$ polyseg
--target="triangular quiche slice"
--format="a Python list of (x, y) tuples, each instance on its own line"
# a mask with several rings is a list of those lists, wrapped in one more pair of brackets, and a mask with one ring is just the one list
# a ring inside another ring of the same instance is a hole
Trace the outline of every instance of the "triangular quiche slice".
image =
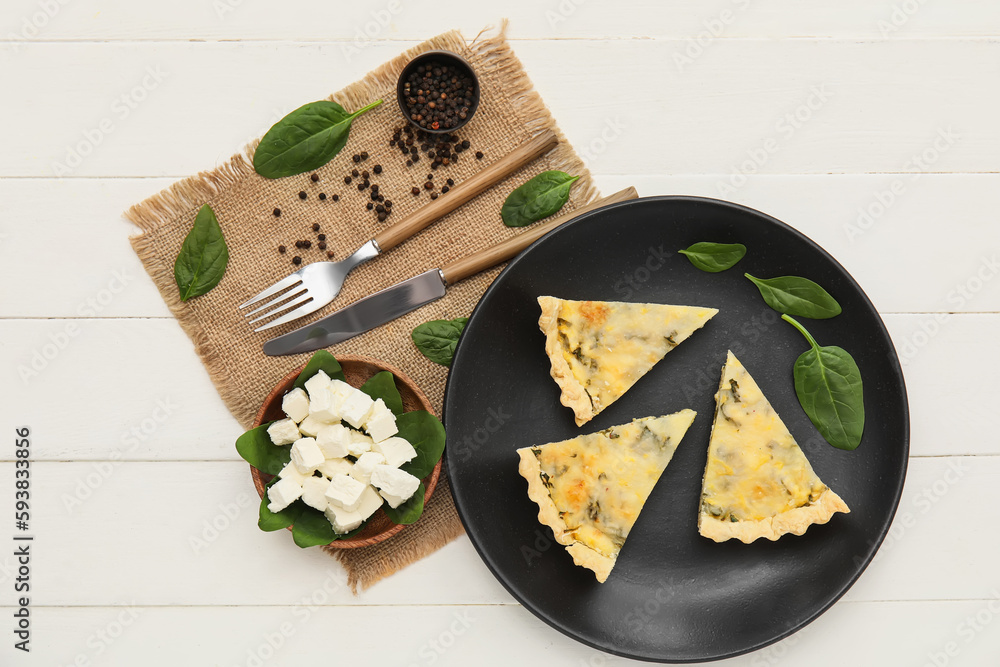
[(749, 543), (761, 537), (774, 540), (787, 533), (802, 535), (810, 525), (827, 523), (835, 512), (850, 512), (846, 503), (820, 480), (801, 449), (756, 383), (737, 358), (729, 351), (716, 397), (716, 411), (709, 444), (698, 525), (700, 534), (718, 542), (734, 538)]
[(718, 310), (709, 308), (640, 303), (565, 300), (549, 296), (537, 298), (542, 310), (538, 325), (546, 337), (545, 350), (551, 362), (551, 375), (561, 389), (560, 402), (574, 411), (577, 426), (583, 425), (619, 398), (670, 351), (717, 314)]
[(567, 440), (517, 450), (520, 457), (519, 472), (528, 481), (528, 495), (539, 507), (538, 520), (551, 528), (557, 541), (566, 547), (576, 564), (593, 570), (599, 582), (604, 582), (615, 565), (619, 552), (649, 495), (696, 415), (694, 411), (688, 409), (668, 416), (646, 418)]

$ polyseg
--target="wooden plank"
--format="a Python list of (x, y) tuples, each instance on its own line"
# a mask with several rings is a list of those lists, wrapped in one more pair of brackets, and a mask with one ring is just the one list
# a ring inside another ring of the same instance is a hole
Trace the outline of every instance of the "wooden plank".
[[(993, 3), (971, 0), (958, 0), (948, 3), (873, 3), (857, 0), (815, 2), (806, 8), (791, 0), (776, 0), (761, 5), (750, 0), (680, 1), (667, 3), (645, 0), (631, 1), (626, 9), (581, 0), (539, 3), (528, 0), (510, 0), (503, 5), (503, 14), (512, 18), (510, 34), (513, 39), (608, 39), (675, 38), (686, 39), (819, 36), (830, 37), (900, 38), (997, 35), (1000, 31), (1000, 18)], [(284, 3), (280, 12), (262, 12), (243, 0), (222, 0), (210, 3), (188, 0), (146, 8), (139, 14), (124, 0), (105, 0), (97, 13), (89, 5), (36, 3), (29, 0), (13, 0), (8, 8), (3, 40), (269, 40), (280, 39), (313, 41), (422, 39), (451, 27), (460, 28), (470, 37), (498, 19), (496, 9), (488, 4), (448, 1), (440, 4), (440, 14), (404, 2), (380, 0), (333, 4), (294, 0)]]
[[(109, 664), (175, 665), (189, 663), (196, 652), (196, 664), (255, 667), (265, 664), (312, 664), (334, 654), (338, 661), (377, 665), (476, 665), (543, 664), (558, 667), (599, 667), (634, 663), (590, 648), (555, 631), (518, 606), (406, 607), (333, 607), (304, 604), (292, 607), (239, 607), (153, 608), (138, 606), (112, 606), (82, 609), (35, 607), (31, 657), (16, 654), (9, 641), (0, 650), (4, 664), (88, 665)], [(946, 665), (950, 667), (979, 667), (992, 664), (1000, 648), (1000, 633), (995, 631), (1000, 608), (996, 593), (984, 592), (984, 599), (973, 601), (840, 603), (800, 632), (776, 644), (750, 654), (716, 663), (722, 667), (759, 667), (808, 664), (817, 667), (841, 667), (845, 665)], [(393, 641), (376, 641), (390, 627)]]
[[(747, 173), (935, 172), (946, 171), (993, 172), (1000, 139), (995, 120), (1000, 92), (981, 83), (1000, 76), (1000, 42), (990, 40), (856, 41), (808, 40), (720, 40), (686, 66), (675, 63), (689, 45), (683, 40), (562, 41), (555, 59), (550, 41), (519, 41), (516, 51), (571, 141), (582, 148), (607, 136), (609, 140), (600, 157), (602, 172), (623, 174), (640, 172), (724, 174), (726, 182), (739, 183)], [(0, 44), (0, 85), (7, 90), (30, 91), (31, 104), (5, 105), (0, 111), (3, 124), (26, 129), (12, 134), (0, 161), (0, 176), (183, 176), (218, 164), (292, 108), (324, 96), (398, 53), (408, 42), (377, 42), (348, 61), (336, 43), (235, 42), (48, 43)]]
[[(320, 582), (330, 579), (330, 603), (349, 605), (436, 604), (510, 604), (513, 599), (490, 575), (465, 537), (353, 598), (348, 589), (339, 563), (315, 549), (299, 550), (286, 532), (262, 534), (256, 525), (259, 504), (245, 464), (234, 462), (161, 462), (63, 463), (36, 462), (33, 466), (33, 530), (39, 546), (34, 562), (36, 600), (48, 605), (110, 605), (125, 602), (142, 605), (292, 605)], [(982, 516), (967, 509), (980, 506), (1000, 481), (1000, 456), (912, 458), (907, 483), (893, 532), (878, 558), (849, 594), (852, 601), (890, 600), (981, 599), (987, 586), (1000, 583), (983, 575), (992, 569), (1000, 544), (999, 532), (981, 529)], [(148, 567), (123, 567), (120, 557), (111, 554), (128, 554), (129, 562), (170, 565), (153, 575)], [(0, 556), (0, 583), (15, 570), (12, 555)], [(13, 463), (1, 463), (0, 473), (13, 479)], [(263, 575), (268, 585), (257, 585)]]
[[(1000, 226), (994, 225), (995, 211), (1000, 209), (1000, 174), (859, 175), (758, 175), (729, 198), (760, 210), (791, 224), (823, 246), (852, 273), (882, 312), (1000, 311), (1000, 280), (980, 281), (976, 272), (993, 277), (989, 263), (1000, 244)], [(6, 213), (0, 223), (0, 260), (10, 275), (32, 275), (34, 289), (8, 290), (0, 304), (0, 317), (165, 317), (170, 315), (127, 241), (134, 228), (119, 218), (123, 209), (174, 182), (170, 179), (0, 179), (0, 199)], [(717, 197), (718, 176), (651, 174), (611, 175), (597, 171), (597, 183), (607, 193), (634, 184), (641, 195), (684, 194)], [(966, 241), (962, 243), (939, 243), (941, 228), (946, 225)], [(41, 236), (57, 240), (40, 247)], [(601, 169), (601, 157), (594, 157), (593, 168)], [(45, 271), (39, 271), (40, 256), (45, 258)]]

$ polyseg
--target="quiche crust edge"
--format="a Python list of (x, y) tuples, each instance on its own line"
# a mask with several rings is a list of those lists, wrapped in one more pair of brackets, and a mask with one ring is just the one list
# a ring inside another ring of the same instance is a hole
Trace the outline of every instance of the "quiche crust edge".
[(551, 528), (557, 542), (564, 545), (576, 564), (592, 570), (600, 583), (605, 582), (615, 564), (616, 559), (603, 554), (573, 539), (541, 479), (541, 467), (537, 457), (533, 453), (530, 447), (517, 450), (520, 460), (518, 471), (528, 482), (528, 497), (539, 506), (538, 518), (539, 522)]
[(541, 315), (539, 319), (539, 327), (546, 337), (545, 352), (551, 363), (550, 375), (560, 388), (560, 403), (574, 411), (576, 426), (582, 426), (596, 415), (592, 402), (583, 385), (575, 378), (566, 360), (562, 354), (558, 336), (559, 299), (549, 296), (540, 296), (537, 300), (541, 308)]
[(848, 506), (835, 492), (828, 488), (815, 501), (805, 506), (797, 507), (774, 516), (756, 520), (746, 520), (735, 522), (722, 520), (707, 514), (703, 511), (699, 513), (698, 527), (701, 535), (717, 542), (722, 542), (734, 538), (748, 544), (761, 537), (774, 541), (786, 534), (803, 535), (810, 525), (827, 523), (836, 512), (850, 513)]

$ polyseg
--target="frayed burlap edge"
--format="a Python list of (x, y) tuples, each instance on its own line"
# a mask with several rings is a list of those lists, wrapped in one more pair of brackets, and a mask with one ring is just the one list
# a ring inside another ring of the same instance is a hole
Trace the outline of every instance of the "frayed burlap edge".
[[(203, 204), (219, 193), (255, 175), (252, 162), (259, 138), (220, 166), (180, 181), (128, 209), (123, 215), (141, 229), (140, 233), (130, 237), (131, 244), (167, 305), (193, 343), (223, 401), (245, 429), (249, 426), (259, 405), (238, 394), (191, 310), (185, 307), (173, 285), (173, 267), (162, 262), (152, 249), (145, 234)], [(581, 176), (575, 187), (584, 204), (594, 199), (598, 192), (584, 163), (567, 142), (506, 39), (508, 21), (504, 18), (495, 34), (483, 37), (493, 29), (487, 27), (468, 45), (458, 30), (446, 32), (404, 52), (328, 98), (349, 109), (360, 107), (370, 101), (373, 91), (394, 83), (403, 67), (417, 54), (434, 49), (471, 51), (473, 58), (511, 78), (507, 83), (519, 126), (526, 128), (532, 136), (550, 128), (559, 139), (559, 144), (549, 156), (555, 168)], [(446, 476), (442, 475), (438, 488), (428, 506), (441, 505), (445, 515), (433, 522), (439, 528), (419, 522), (406, 530), (423, 530), (424, 536), (390, 557), (378, 553), (378, 546), (352, 550), (323, 549), (341, 562), (348, 574), (348, 584), (354, 594), (414, 562), (423, 558), (451, 542), (464, 532), (451, 499), (438, 497), (451, 492)]]

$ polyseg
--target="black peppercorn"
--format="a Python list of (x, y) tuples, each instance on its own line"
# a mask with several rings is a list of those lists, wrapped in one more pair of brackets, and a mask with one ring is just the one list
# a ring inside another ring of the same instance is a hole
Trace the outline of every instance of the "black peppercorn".
[(356, 154), (352, 156), (352, 159), (354, 163), (359, 163), (361, 160), (361, 156), (357, 154)]
[(373, 172), (376, 174), (381, 174), (382, 172), (382, 166), (378, 164), (373, 167)]
[(352, 180), (351, 176), (345, 176), (344, 181), (345, 184), (350, 184)]
[(420, 191), (419, 188), (415, 187), (414, 186), (411, 190), (411, 193), (415, 196), (419, 195)]
[(454, 186), (454, 181), (452, 178), (448, 178), (446, 181), (447, 185), (450, 186)]
[(305, 200), (307, 197), (307, 195), (305, 191), (300, 191), (298, 195), (300, 199)]
[(302, 260), (300, 256), (296, 256), (292, 258), (292, 260), (293, 264), (297, 265), (301, 264)]
[(436, 192), (432, 192), (430, 195), (431, 199), (434, 200), (438, 198), (438, 193)]
[(381, 212), (380, 214), (379, 212), (377, 217), (379, 222), (383, 222), (385, 221), (387, 216), (385, 212)]
[(477, 151), (475, 154), (476, 158), (477, 159), (481, 160), (484, 156), (484, 155), (481, 151)]
[(432, 182), (430, 181), (425, 181), (424, 184), (424, 188), (429, 190), (433, 188), (434, 187)]
[(410, 167), (413, 165), (413, 161), (411, 160), (407, 160), (406, 162), (406, 166), (409, 167)]
[(319, 176), (315, 173), (311, 175), (310, 178), (312, 182), (318, 182), (319, 180)]
[(318, 232), (320, 228), (320, 225), (317, 223), (313, 223), (312, 228), (312, 229), (314, 232)]
[(367, 170), (363, 170), (361, 175), (363, 179), (367, 180), (370, 178), (370, 174)]
[(384, 205), (380, 204), (375, 207), (376, 212), (380, 213), (384, 213), (386, 209)]
[(391, 208), (392, 206), (392, 201), (390, 200), (386, 200), (385, 203), (385, 205), (387, 208)]
[(273, 214), (275, 217), (279, 217), (281, 215), (281, 211), (279, 208), (275, 208), (273, 212)]
[(335, 254), (332, 250), (328, 250), (327, 253), (327, 257), (332, 259), (335, 255)]
[(322, 202), (322, 200), (326, 200), (327, 196), (325, 193), (319, 193), (318, 197)]
[(353, 177), (357, 177), (359, 176), (359, 172), (357, 169), (353, 169), (351, 173), (351, 174)]
[(311, 247), (312, 243), (312, 242), (308, 240), (305, 240), (301, 243), (303, 243), (303, 248), (307, 249)]
[(369, 155), (366, 151), (362, 151), (361, 155), (360, 156), (362, 160), (367, 160), (369, 156)]
[(320, 241), (317, 245), (318, 249), (322, 250), (326, 250), (327, 246), (328, 245), (324, 242)]
[(462, 149), (466, 149), (470, 148), (470, 142), (467, 140), (463, 140), (461, 143)]
[(367, 186), (366, 187), (365, 183), (359, 183), (357, 186), (358, 191), (363, 191), (365, 190)]
[(326, 236), (326, 235), (321, 233), (321, 234), (318, 235), (317, 238), (319, 241), (325, 241), (327, 237)]
[(333, 201), (335, 202), (339, 201), (339, 196), (338, 194), (334, 194), (332, 197)]
[(286, 246), (282, 245), (279, 245), (278, 248), (279, 253), (280, 253), (284, 254), (286, 251)]
[(368, 202), (366, 205), (367, 210), (371, 210), (374, 208), (374, 204), (372, 202)]
[(441, 189), (441, 193), (443, 194), (448, 192), (451, 189), (447, 186), (443, 186)]

